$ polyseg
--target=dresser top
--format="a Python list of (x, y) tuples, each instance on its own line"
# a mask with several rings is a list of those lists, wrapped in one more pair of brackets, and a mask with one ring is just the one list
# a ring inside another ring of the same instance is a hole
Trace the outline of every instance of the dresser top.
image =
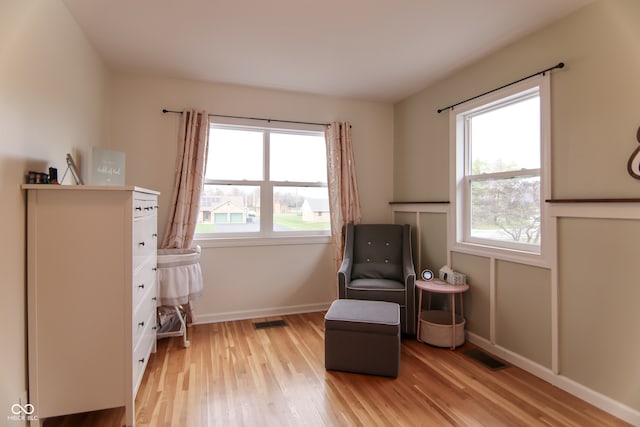
[(40, 184), (22, 184), (20, 188), (27, 190), (40, 190), (63, 191), (132, 191), (150, 194), (159, 195), (160, 192), (136, 186), (99, 186), (77, 185)]

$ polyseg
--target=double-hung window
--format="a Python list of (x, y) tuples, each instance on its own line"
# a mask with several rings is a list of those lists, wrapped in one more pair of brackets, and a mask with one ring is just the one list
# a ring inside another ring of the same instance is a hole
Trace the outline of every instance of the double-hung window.
[(327, 182), (326, 144), (323, 129), (287, 129), (247, 125), (211, 123), (209, 135), (209, 146), (204, 187), (201, 196), (200, 210), (195, 239), (235, 238), (270, 238), (286, 236), (330, 235), (330, 221)]
[(455, 175), (452, 191), (456, 216), (455, 243), (457, 247), (477, 250), (510, 252), (519, 256), (541, 256), (546, 227), (544, 200), (548, 196), (549, 116), (549, 99), (548, 76), (540, 76), (464, 104), (451, 112), (453, 158)]

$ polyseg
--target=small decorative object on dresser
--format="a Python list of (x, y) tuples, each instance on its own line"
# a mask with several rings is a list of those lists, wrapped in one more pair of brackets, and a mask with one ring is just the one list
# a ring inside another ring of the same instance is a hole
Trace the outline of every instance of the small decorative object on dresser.
[(66, 157), (66, 161), (68, 166), (60, 181), (63, 182), (66, 175), (67, 171), (70, 171), (74, 180), (77, 185), (85, 185), (79, 173), (79, 170), (71, 154), (67, 153)]
[(59, 184), (58, 179), (58, 172), (57, 168), (51, 167), (49, 167), (49, 180), (50, 184)]

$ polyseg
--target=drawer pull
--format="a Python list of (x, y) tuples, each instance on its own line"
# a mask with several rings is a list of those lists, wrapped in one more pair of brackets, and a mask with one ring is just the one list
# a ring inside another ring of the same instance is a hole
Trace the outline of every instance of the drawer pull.
[(134, 210), (138, 211), (142, 211), (142, 207), (140, 206), (138, 206), (134, 208), (136, 209)]
[(141, 242), (140, 243), (139, 241), (138, 246), (145, 246), (145, 242), (143, 241)]
[(145, 358), (142, 358), (137, 361), (140, 363), (144, 363), (145, 362)]
[(139, 328), (140, 327), (143, 327), (144, 325), (144, 321), (142, 321), (138, 323)]
[(157, 297), (152, 297), (152, 301), (157, 301)]
[(157, 238), (158, 236), (158, 234), (157, 233), (153, 233), (152, 236), (153, 238)]
[(153, 267), (152, 270), (152, 271), (156, 272), (154, 271), (157, 271), (157, 267)]
[(140, 284), (139, 286), (138, 284), (138, 288), (143, 289), (144, 289), (145, 285), (144, 284)]

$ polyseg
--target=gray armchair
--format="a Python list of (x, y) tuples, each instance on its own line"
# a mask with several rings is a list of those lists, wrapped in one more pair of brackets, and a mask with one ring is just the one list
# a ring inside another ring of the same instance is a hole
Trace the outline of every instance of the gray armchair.
[(400, 305), (402, 333), (414, 335), (416, 327), (415, 290), (415, 273), (412, 257), (409, 225), (381, 224), (356, 224), (348, 223), (346, 229), (344, 255), (343, 261), (338, 272), (339, 292), (339, 299), (352, 299), (394, 302)]

